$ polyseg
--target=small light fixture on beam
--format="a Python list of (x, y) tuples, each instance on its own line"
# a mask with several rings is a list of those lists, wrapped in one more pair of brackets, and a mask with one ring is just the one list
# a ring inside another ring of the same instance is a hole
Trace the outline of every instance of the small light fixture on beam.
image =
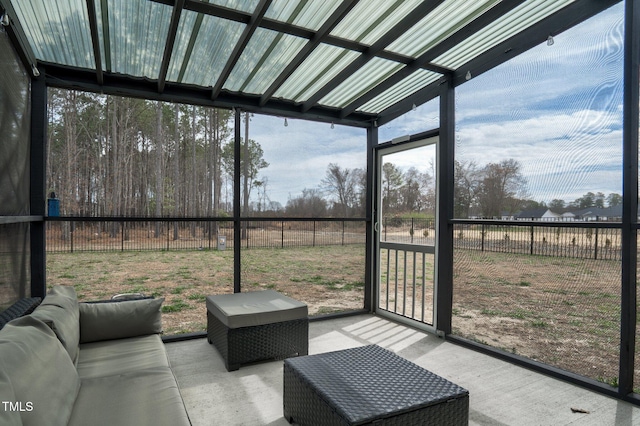
[(284, 127), (287, 127), (288, 126), (288, 122), (286, 116), (284, 119)]
[(333, 122), (331, 122), (331, 129), (334, 129), (335, 127)]
[(465, 76), (465, 80), (469, 81), (472, 77), (472, 75), (470, 71), (468, 71)]
[(416, 104), (414, 102), (412, 106), (412, 111), (415, 111), (417, 108)]
[(10, 25), (10, 20), (9, 15), (5, 12), (0, 19), (0, 24), (5, 27)]
[(555, 42), (553, 36), (551, 35), (549, 35), (547, 39), (547, 46), (552, 46), (554, 43)]
[(37, 64), (32, 64), (32, 73), (34, 77), (39, 77), (40, 75), (40, 73), (36, 65)]

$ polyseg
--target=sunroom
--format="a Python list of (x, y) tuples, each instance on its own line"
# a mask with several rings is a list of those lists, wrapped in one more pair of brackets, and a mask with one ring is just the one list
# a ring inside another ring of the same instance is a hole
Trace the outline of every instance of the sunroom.
[[(332, 330), (378, 326), (416, 336), (395, 349), (415, 355), (427, 348), (422, 340), (441, 339), (465, 352), (470, 349), (571, 383), (626, 404), (638, 405), (640, 356), (637, 344), (637, 268), (640, 5), (638, 1), (592, 0), (527, 1), (403, 0), (99, 0), (0, 0), (2, 59), (0, 86), (0, 243), (3, 267), (0, 273), (0, 311), (27, 297), (44, 297), (51, 285), (72, 285), (86, 301), (134, 291), (164, 298), (165, 340), (174, 364), (205, 335), (205, 296), (273, 288), (307, 303), (317, 338)], [(628, 411), (629, 423), (638, 419), (635, 406)], [(323, 339), (318, 351), (332, 347)]]

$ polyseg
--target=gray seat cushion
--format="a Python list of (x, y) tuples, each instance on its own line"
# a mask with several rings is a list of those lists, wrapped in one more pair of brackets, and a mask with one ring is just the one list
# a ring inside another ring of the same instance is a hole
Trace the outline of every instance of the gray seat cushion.
[(156, 368), (104, 377), (82, 379), (82, 389), (77, 398), (71, 418), (68, 425), (95, 426), (131, 425), (144, 426), (170, 425), (175, 426), (190, 424), (188, 416), (178, 387), (172, 372), (167, 368)]
[(230, 294), (213, 295), (206, 298), (207, 310), (229, 328), (237, 328), (261, 325), (306, 318), (308, 314), (307, 305), (303, 303), (272, 290)]
[(169, 367), (169, 362), (164, 345), (159, 334), (129, 338), (80, 344), (80, 355), (77, 367), (78, 373), (81, 379), (100, 377), (143, 370), (149, 368)]

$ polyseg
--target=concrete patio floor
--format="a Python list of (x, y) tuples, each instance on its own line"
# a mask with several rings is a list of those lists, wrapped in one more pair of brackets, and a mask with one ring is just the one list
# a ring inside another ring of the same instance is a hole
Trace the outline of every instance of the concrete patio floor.
[[(469, 390), (470, 394), (470, 425), (640, 425), (640, 407), (605, 396), (445, 341), (433, 335), (372, 315), (361, 315), (310, 323), (309, 353), (313, 354), (370, 344), (377, 344)], [(205, 338), (166, 344), (169, 357), (193, 425), (257, 425), (284, 426), (290, 424), (283, 418), (282, 401), (283, 362), (279, 361), (259, 363), (243, 366), (236, 372), (226, 372), (222, 358)], [(584, 410), (589, 413), (573, 413), (572, 408)]]

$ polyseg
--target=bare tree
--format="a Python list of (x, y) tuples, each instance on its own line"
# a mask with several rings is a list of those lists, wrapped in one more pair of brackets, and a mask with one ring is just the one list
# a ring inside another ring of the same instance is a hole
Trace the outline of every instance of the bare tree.
[(383, 212), (386, 214), (398, 209), (400, 199), (400, 195), (398, 191), (403, 182), (402, 172), (392, 163), (384, 163), (382, 169)]
[(478, 170), (474, 161), (469, 162), (456, 160), (454, 164), (454, 218), (468, 218), (478, 190)]
[[(163, 162), (164, 152), (164, 146), (163, 141), (164, 137), (163, 126), (163, 117), (162, 104), (158, 102), (156, 104), (156, 116), (155, 139), (155, 217), (161, 217), (162, 213), (164, 198), (164, 166)], [(162, 235), (162, 230), (160, 222), (155, 222), (155, 237), (158, 238)]]
[(478, 200), (484, 216), (487, 217), (501, 217), (503, 210), (514, 214), (519, 204), (519, 199), (526, 199), (526, 180), (522, 174), (520, 168), (520, 163), (513, 159), (507, 159), (500, 162), (487, 164), (482, 171), (482, 176), (478, 193)]
[(330, 163), (327, 168), (326, 174), (322, 181), (324, 188), (336, 198), (336, 204), (343, 217), (348, 217), (351, 210), (356, 199), (356, 194), (357, 176), (351, 169), (345, 168), (341, 168), (338, 164)]

